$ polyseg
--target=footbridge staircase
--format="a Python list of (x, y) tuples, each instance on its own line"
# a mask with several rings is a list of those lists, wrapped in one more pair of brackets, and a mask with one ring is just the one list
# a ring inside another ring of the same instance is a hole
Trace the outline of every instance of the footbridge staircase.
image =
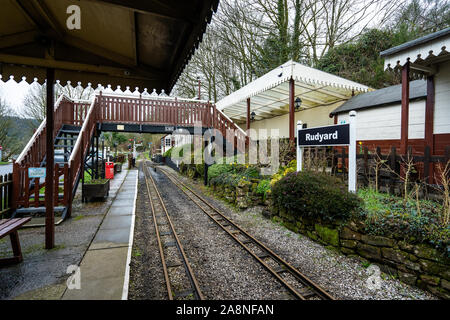
[(245, 147), (246, 133), (211, 103), (206, 101), (154, 96), (147, 94), (132, 95), (107, 93), (101, 91), (93, 97), (91, 101), (73, 100), (64, 95), (60, 96), (54, 106), (54, 131), (50, 133), (46, 132), (46, 120), (43, 121), (13, 165), (13, 196), (12, 207), (16, 216), (45, 212), (45, 179), (29, 177), (29, 168), (46, 167), (46, 135), (52, 134), (55, 148), (54, 175), (53, 179), (55, 192), (53, 201), (55, 212), (59, 212), (62, 216), (58, 223), (69, 217), (71, 213), (72, 201), (86, 166), (97, 164), (92, 156), (97, 138), (97, 151), (98, 149), (98, 137), (102, 131), (118, 131), (144, 133), (169, 133), (180, 128), (187, 129), (192, 135), (195, 126), (200, 124), (203, 131), (207, 129), (215, 129), (237, 150), (243, 151), (241, 146)]

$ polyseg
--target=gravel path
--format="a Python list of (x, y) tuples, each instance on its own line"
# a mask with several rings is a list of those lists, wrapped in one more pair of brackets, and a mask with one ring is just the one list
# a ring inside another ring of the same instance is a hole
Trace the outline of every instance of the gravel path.
[[(379, 299), (383, 300), (390, 299), (437, 299), (429, 293), (403, 283), (382, 272), (381, 289), (375, 290), (370, 290), (366, 283), (370, 275), (359, 259), (346, 256), (323, 246), (302, 235), (297, 234), (274, 222), (265, 218), (261, 214), (263, 207), (256, 207), (239, 212), (223, 202), (212, 197), (212, 193), (201, 184), (178, 174), (179, 179), (193, 187), (205, 196), (205, 198), (234, 220), (240, 226), (281, 256), (301, 272), (320, 285), (337, 299)], [(267, 286), (266, 282), (261, 282), (257, 285), (264, 291)], [(200, 221), (192, 221), (196, 226), (200, 225)], [(228, 259), (224, 249), (225, 256), (221, 259)], [(174, 173), (172, 169), (164, 168)], [(240, 247), (236, 249), (243, 251)], [(222, 234), (217, 236), (222, 238)], [(260, 272), (266, 274), (264, 270)]]

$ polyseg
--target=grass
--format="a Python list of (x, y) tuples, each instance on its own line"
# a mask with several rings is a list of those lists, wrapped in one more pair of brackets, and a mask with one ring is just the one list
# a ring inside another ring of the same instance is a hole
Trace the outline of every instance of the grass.
[(134, 257), (138, 257), (142, 255), (142, 254), (138, 248), (134, 248), (133, 251), (133, 255)]
[[(415, 200), (409, 199), (405, 206), (403, 203), (403, 198), (383, 193), (378, 192), (373, 189), (358, 189), (358, 196), (364, 200), (366, 210), (370, 213), (385, 212), (391, 212), (395, 214), (421, 214), (421, 212), (417, 212), (417, 204)], [(419, 204), (423, 211), (425, 213), (430, 211), (434, 211), (442, 209), (442, 205), (434, 201), (428, 200), (419, 200)]]
[(5, 165), (9, 164), (9, 162), (1, 161), (0, 160), (0, 165)]

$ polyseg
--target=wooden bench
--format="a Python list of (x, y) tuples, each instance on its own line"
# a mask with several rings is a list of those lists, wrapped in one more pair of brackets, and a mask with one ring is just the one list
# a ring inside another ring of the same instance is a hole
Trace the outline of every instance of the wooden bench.
[(0, 259), (0, 266), (3, 266), (16, 263), (20, 263), (23, 259), (17, 230), (23, 225), (31, 220), (31, 216), (26, 218), (22, 218), (6, 219), (0, 220), (0, 239), (8, 235), (10, 236), (11, 244), (14, 256), (12, 258), (8, 258)]

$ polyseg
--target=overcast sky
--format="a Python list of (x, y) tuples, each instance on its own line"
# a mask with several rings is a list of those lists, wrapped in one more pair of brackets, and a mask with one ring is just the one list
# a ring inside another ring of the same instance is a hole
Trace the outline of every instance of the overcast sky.
[[(23, 104), (23, 99), (27, 92), (30, 85), (26, 82), (23, 82), (20, 78), (20, 82), (18, 84), (15, 80), (5, 79), (1, 78), (0, 81), (0, 99), (6, 102), (6, 104), (10, 106), (14, 113), (19, 114), (21, 113)], [(28, 80), (26, 80), (32, 82), (34, 79)], [(9, 80), (5, 82), (5, 80)]]

